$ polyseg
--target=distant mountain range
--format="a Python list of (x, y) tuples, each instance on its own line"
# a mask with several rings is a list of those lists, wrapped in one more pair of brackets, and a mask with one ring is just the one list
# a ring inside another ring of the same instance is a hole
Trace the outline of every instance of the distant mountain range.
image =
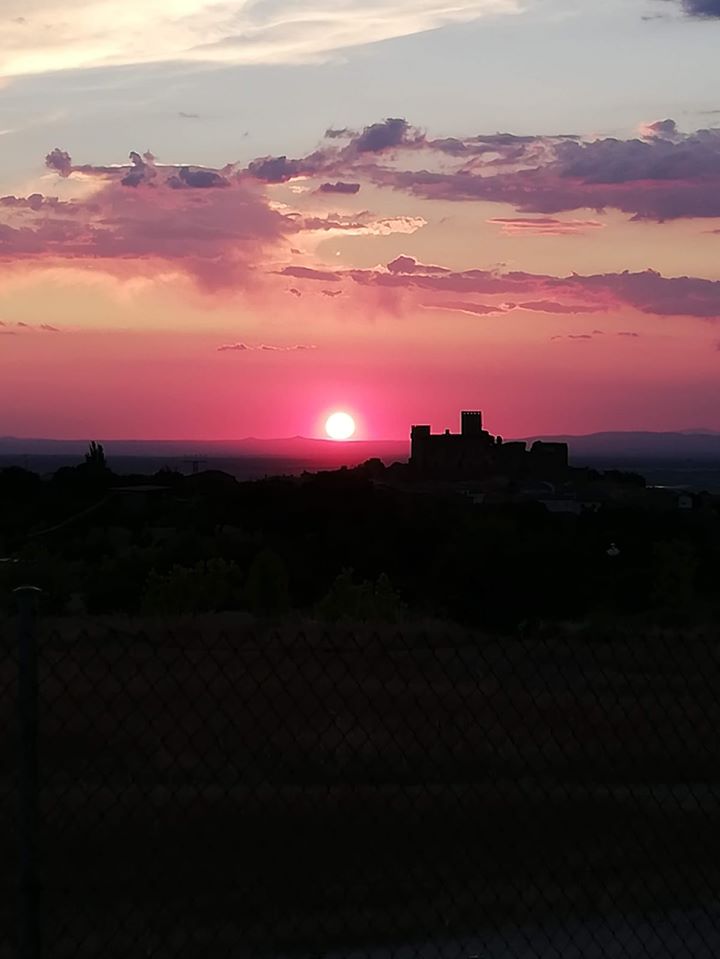
[[(370, 440), (339, 443), (329, 440), (300, 437), (281, 439), (259, 439), (251, 437), (239, 440), (218, 441), (186, 440), (102, 440), (108, 457), (124, 457), (156, 459), (274, 459), (306, 461), (319, 465), (352, 465), (377, 456), (387, 462), (408, 459), (410, 442), (397, 440), (379, 441)], [(621, 431), (574, 435), (526, 437), (527, 443), (538, 439), (568, 443), (572, 459), (586, 461), (594, 459), (628, 461), (663, 460), (720, 460), (720, 432), (699, 430), (675, 432)], [(88, 440), (59, 440), (36, 438), (0, 437), (0, 456), (57, 456), (64, 458), (83, 454), (87, 448)]]
[(666, 461), (720, 461), (720, 433), (705, 430), (694, 432), (647, 432), (643, 431), (605, 432), (575, 436), (571, 435), (528, 438), (528, 442), (538, 439), (568, 443), (572, 460), (579, 461), (606, 460), (610, 459), (625, 462)]

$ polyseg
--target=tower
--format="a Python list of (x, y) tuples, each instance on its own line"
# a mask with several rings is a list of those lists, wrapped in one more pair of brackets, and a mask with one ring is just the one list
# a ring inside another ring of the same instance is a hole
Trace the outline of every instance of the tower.
[(483, 432), (482, 411), (463, 411), (461, 414), (461, 432), (463, 436), (480, 436)]
[(422, 425), (414, 425), (411, 430), (411, 457), (410, 461), (417, 469), (423, 469), (427, 464), (427, 458), (431, 437), (431, 430), (430, 426)]

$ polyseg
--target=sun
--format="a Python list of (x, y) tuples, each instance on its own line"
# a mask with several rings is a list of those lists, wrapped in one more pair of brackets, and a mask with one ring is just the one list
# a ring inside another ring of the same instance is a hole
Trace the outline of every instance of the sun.
[(356, 430), (356, 425), (352, 416), (345, 412), (338, 411), (330, 415), (326, 421), (325, 428), (328, 437), (334, 440), (341, 441), (350, 439), (354, 434)]

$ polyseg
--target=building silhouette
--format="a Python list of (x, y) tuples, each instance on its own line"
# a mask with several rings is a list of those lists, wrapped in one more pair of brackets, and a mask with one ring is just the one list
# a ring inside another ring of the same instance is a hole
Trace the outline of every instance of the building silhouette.
[(433, 434), (429, 425), (414, 425), (411, 430), (411, 452), (410, 465), (417, 477), (448, 480), (481, 479), (494, 476), (549, 478), (558, 478), (569, 472), (569, 451), (566, 443), (534, 442), (529, 450), (525, 441), (504, 442), (502, 437), (494, 436), (483, 428), (483, 414), (479, 411), (462, 411), (461, 416), (461, 432), (453, 434), (449, 429), (441, 434)]

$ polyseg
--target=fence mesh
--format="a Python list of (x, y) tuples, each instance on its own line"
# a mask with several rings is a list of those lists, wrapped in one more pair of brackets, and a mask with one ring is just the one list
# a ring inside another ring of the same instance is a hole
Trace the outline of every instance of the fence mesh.
[[(408, 957), (519, 959), (582, 957), (713, 957), (720, 953), (720, 636), (672, 633), (445, 639), (431, 634), (326, 632), (251, 635), (96, 632), (67, 636), (41, 631), (38, 644), (40, 913), (45, 957), (70, 957)], [(11, 632), (0, 649), (3, 820), (0, 956), (15, 957), (17, 853), (12, 833), (17, 809), (17, 653)]]

